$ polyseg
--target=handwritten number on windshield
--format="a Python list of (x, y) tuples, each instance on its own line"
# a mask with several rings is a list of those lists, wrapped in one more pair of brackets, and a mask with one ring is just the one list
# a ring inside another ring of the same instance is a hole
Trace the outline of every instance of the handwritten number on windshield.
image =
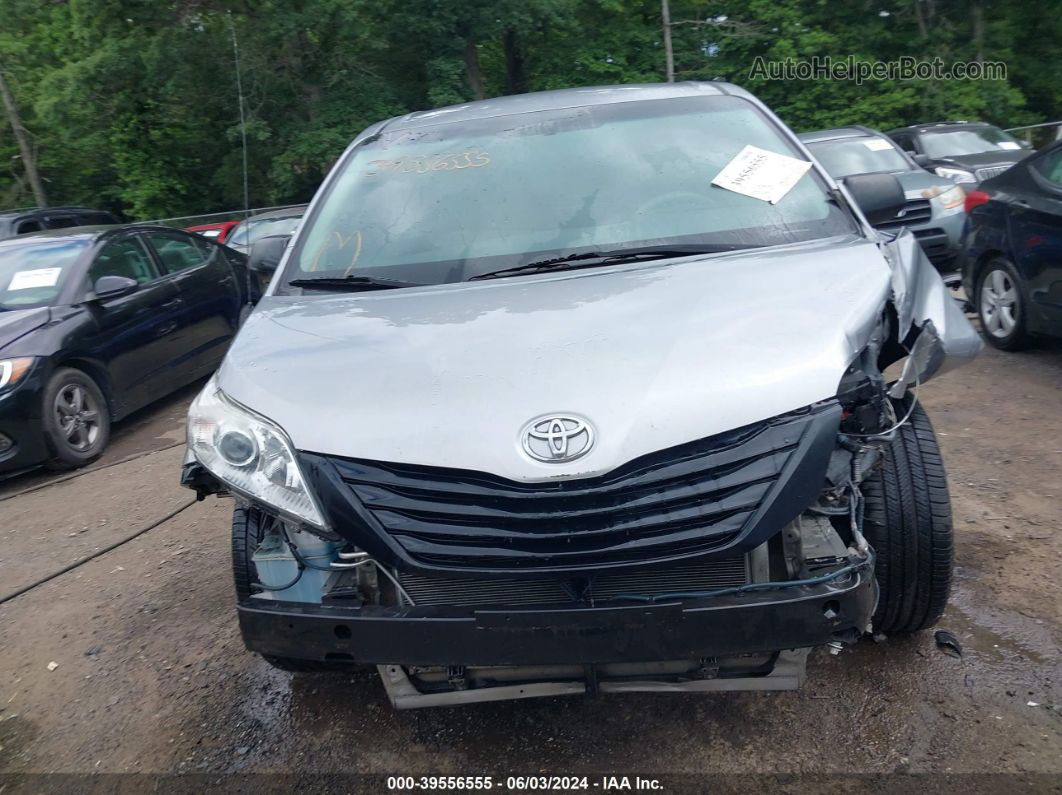
[(369, 163), (370, 169), (365, 176), (374, 176), (386, 173), (411, 173), (424, 174), (445, 171), (456, 171), (471, 168), (480, 168), (489, 165), (491, 161), (489, 154), (483, 150), (474, 151), (470, 150), (458, 153), (391, 159), (374, 160)]

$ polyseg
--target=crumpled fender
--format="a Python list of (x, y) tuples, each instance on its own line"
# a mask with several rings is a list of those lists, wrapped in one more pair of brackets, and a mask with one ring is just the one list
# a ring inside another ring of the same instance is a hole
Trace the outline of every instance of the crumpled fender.
[(914, 235), (906, 229), (899, 234), (883, 242), (882, 249), (892, 268), (891, 302), (895, 310), (898, 324), (896, 337), (901, 343), (908, 341), (910, 355), (907, 360), (900, 378), (889, 393), (894, 397), (902, 397), (911, 384), (924, 382), (937, 375), (971, 361), (983, 349), (983, 342), (922, 250)]

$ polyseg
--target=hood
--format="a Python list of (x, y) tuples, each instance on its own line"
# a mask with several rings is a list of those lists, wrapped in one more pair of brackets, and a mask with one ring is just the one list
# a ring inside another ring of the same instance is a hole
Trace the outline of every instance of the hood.
[(0, 311), (0, 351), (21, 337), (47, 323), (50, 317), (50, 310), (47, 306), (27, 309)]
[[(699, 259), (331, 297), (266, 297), (247, 321), (219, 372), (218, 383), (228, 396), (280, 424), (300, 451), (485, 471), (513, 479), (530, 481), (604, 473), (640, 455), (765, 419), (834, 396), (845, 368), (863, 345), (889, 292), (891, 271), (876, 244), (856, 238)], [(543, 415), (573, 415), (588, 420), (595, 430), (595, 446), (584, 457), (563, 464), (535, 462), (521, 450), (521, 429)]]
[[(641, 455), (765, 419), (833, 396), (846, 366), (864, 344), (890, 290), (891, 270), (877, 246), (865, 239), (834, 240), (712, 257), (350, 295), (265, 297), (242, 328), (219, 373), (218, 384), (227, 395), (282, 426), (299, 450), (350, 457), (487, 471), (516, 480), (533, 481), (600, 474)], [(536, 462), (521, 450), (521, 429), (543, 415), (574, 415), (589, 420), (595, 431), (594, 447), (580, 459), (561, 464)]]
[(951, 180), (923, 170), (896, 173), (895, 174), (908, 200), (924, 198), (921, 194), (926, 190), (939, 187), (944, 190), (949, 190), (955, 187), (956, 183)]
[(969, 169), (976, 169), (988, 167), (1012, 165), (1028, 156), (1030, 152), (1026, 150), (995, 150), (976, 154), (958, 155), (933, 159), (935, 165), (955, 167)]

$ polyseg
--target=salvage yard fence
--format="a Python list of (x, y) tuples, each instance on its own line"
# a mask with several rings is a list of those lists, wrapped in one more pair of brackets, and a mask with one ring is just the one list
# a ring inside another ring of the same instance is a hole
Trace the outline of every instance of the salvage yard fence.
[(158, 219), (138, 221), (133, 223), (140, 224), (162, 225), (178, 228), (183, 228), (214, 223), (220, 223), (233, 220), (239, 221), (267, 212), (301, 206), (296, 204), (290, 204), (240, 210)]

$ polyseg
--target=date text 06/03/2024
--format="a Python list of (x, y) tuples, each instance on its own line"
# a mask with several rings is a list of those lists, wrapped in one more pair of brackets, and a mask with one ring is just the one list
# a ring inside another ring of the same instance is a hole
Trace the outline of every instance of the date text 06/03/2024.
[(525, 776), (516, 775), (504, 778), (489, 776), (388, 776), (386, 784), (389, 791), (403, 792), (441, 790), (463, 790), (468, 791), (502, 789), (510, 791), (540, 791), (597, 790), (602, 792), (635, 790), (644, 791), (660, 791), (664, 787), (658, 779), (635, 776), (605, 776), (595, 779), (585, 776), (547, 776), (543, 775)]

